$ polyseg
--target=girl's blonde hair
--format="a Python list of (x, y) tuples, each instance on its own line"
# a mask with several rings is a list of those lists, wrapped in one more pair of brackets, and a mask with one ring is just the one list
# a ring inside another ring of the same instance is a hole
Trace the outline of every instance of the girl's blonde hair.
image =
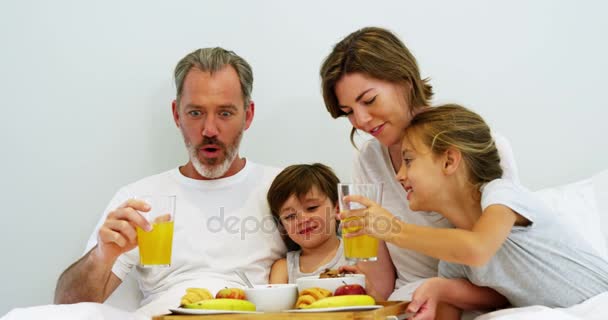
[(497, 148), (489, 127), (480, 115), (464, 107), (454, 104), (447, 104), (440, 106), (429, 108), (417, 114), (411, 121), (410, 125), (405, 130), (405, 139), (411, 142), (413, 137), (425, 145), (436, 155), (442, 154), (449, 148), (455, 148), (459, 150), (466, 165), (471, 183), (478, 186), (502, 177), (503, 171), (500, 165), (500, 159)]

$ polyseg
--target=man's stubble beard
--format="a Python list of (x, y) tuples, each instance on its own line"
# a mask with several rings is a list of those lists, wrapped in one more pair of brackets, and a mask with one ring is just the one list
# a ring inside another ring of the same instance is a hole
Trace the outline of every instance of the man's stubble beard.
[(203, 164), (198, 157), (198, 151), (202, 145), (197, 146), (193, 146), (189, 141), (185, 141), (191, 163), (197, 172), (202, 176), (208, 179), (216, 179), (221, 177), (228, 171), (236, 157), (237, 157), (244, 130), (243, 128), (235, 139), (232, 146), (226, 146), (223, 150), (225, 154), (224, 160), (218, 164)]

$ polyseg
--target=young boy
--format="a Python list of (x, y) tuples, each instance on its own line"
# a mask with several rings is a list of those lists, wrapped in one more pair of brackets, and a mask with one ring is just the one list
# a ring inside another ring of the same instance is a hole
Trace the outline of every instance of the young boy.
[(305, 164), (293, 165), (286, 168), (276, 177), (269, 189), (267, 197), (270, 208), (289, 250), (286, 257), (278, 260), (273, 264), (270, 275), (270, 283), (294, 283), (298, 277), (318, 275), (326, 269), (337, 269), (341, 266), (346, 264), (342, 240), (337, 235), (338, 224), (336, 218), (338, 211), (338, 199), (337, 186), (339, 180), (332, 170), (323, 164), (316, 163), (311, 165)]

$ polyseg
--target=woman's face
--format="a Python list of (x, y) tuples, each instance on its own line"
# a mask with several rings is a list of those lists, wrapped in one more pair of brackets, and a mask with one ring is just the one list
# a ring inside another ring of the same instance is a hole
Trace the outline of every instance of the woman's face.
[(410, 87), (406, 84), (399, 84), (373, 78), (361, 73), (350, 73), (345, 75), (336, 83), (335, 92), (341, 110), (346, 113), (349, 120), (356, 129), (364, 131), (372, 135), (384, 145), (389, 146), (400, 143), (404, 129), (409, 125), (412, 115), (405, 86)]

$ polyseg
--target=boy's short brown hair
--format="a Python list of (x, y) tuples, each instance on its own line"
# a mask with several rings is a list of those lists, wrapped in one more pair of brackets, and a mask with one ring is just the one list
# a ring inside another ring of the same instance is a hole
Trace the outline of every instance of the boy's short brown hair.
[(334, 206), (337, 204), (338, 196), (337, 185), (340, 181), (331, 168), (321, 163), (316, 163), (312, 164), (302, 164), (292, 165), (287, 167), (275, 177), (268, 191), (267, 200), (272, 214), (284, 240), (289, 250), (297, 250), (301, 248), (288, 237), (284, 228), (279, 218), (281, 208), (290, 197), (294, 195), (298, 198), (303, 197), (316, 187), (320, 193), (325, 194)]

